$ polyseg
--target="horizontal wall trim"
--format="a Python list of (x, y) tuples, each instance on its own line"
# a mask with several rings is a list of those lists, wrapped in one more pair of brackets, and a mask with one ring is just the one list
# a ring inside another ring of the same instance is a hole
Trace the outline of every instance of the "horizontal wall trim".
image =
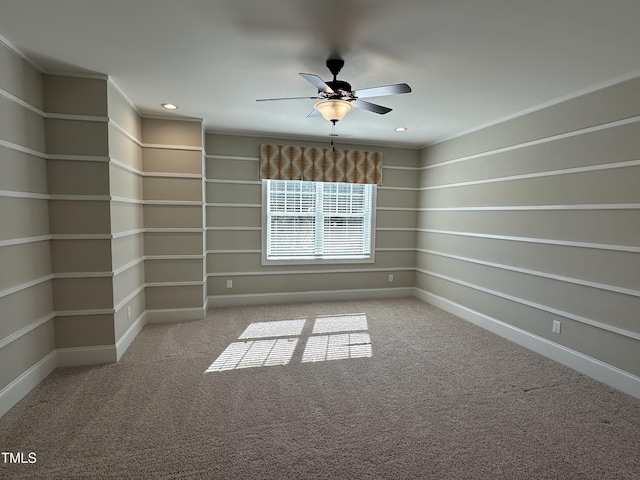
[(109, 240), (113, 238), (113, 235), (109, 233), (98, 233), (94, 234), (82, 233), (69, 233), (67, 234), (52, 234), (51, 236), (52, 240)]
[(476, 180), (424, 187), (419, 188), (420, 191), (425, 191), (458, 187), (513, 181), (526, 179), (550, 177), (564, 175), (588, 172), (608, 170), (640, 166), (640, 160), (634, 158), (634, 160), (619, 162), (561, 169), (530, 173)]
[(39, 108), (16, 96), (12, 94), (6, 90), (0, 87), (0, 97), (4, 97), (6, 99), (41, 116), (44, 116), (44, 112)]
[(53, 273), (48, 275), (44, 276), (22, 283), (0, 291), (0, 298), (2, 298), (13, 294), (33, 287), (52, 280), (54, 277)]
[(208, 207), (220, 207), (225, 208), (229, 207), (234, 208), (261, 208), (263, 204), (241, 203), (206, 203), (207, 208)]
[(574, 284), (613, 292), (638, 297), (640, 297), (640, 291), (636, 290), (588, 281), (571, 277), (562, 276), (540, 271), (517, 267), (509, 265), (485, 261), (462, 256), (449, 254), (432, 250), (417, 248), (416, 252), (464, 261), (470, 263), (492, 267), (496, 268), (530, 275)]
[(541, 211), (558, 210), (562, 211), (583, 210), (631, 210), (640, 209), (640, 203), (626, 203), (622, 204), (584, 204), (562, 205), (517, 205), (487, 206), (473, 207), (469, 206), (455, 207), (438, 207), (418, 208), (417, 210), (421, 212), (456, 211)]
[(237, 272), (224, 272), (208, 273), (207, 277), (249, 276), (296, 275), (321, 274), (354, 273), (392, 272), (409, 271), (415, 271), (414, 267), (386, 267), (384, 268), (364, 268), (342, 269), (308, 270), (257, 271)]
[(35, 199), (38, 200), (49, 200), (50, 196), (46, 193), (29, 192), (21, 191), (4, 190), (0, 190), (0, 197), (13, 198)]
[(202, 260), (204, 257), (204, 255), (177, 255), (152, 255), (144, 256), (145, 261), (155, 261), (176, 260)]
[(56, 317), (68, 317), (83, 316), (106, 315), (112, 315), (116, 312), (115, 308), (105, 308), (101, 309), (93, 309), (71, 310), (59, 310), (55, 311)]
[(486, 288), (476, 284), (420, 268), (416, 268), (416, 272), (422, 274), (431, 276), (479, 291), (524, 305), (539, 310), (569, 319), (623, 336), (637, 340), (640, 340), (640, 333), (631, 331), (610, 325), (585, 317), (577, 315), (518, 297), (494, 290)]
[(141, 235), (145, 233), (145, 229), (143, 228), (138, 228), (140, 229), (135, 229), (126, 231), (118, 232), (112, 234), (112, 239), (120, 239), (138, 235)]
[(263, 250), (259, 249), (243, 249), (229, 250), (220, 249), (218, 250), (207, 250), (206, 253), (209, 254), (261, 254)]
[(640, 121), (640, 116), (635, 116), (624, 119), (605, 123), (560, 134), (553, 135), (539, 139), (524, 142), (512, 145), (461, 157), (433, 164), (420, 167), (421, 171), (471, 160), (477, 158), (494, 155), (500, 153), (517, 150), (523, 148), (581, 135), (626, 125)]
[(484, 314), (432, 293), (428, 291), (416, 288), (415, 295), (418, 299), (447, 311), (486, 330), (503, 337), (515, 343), (576, 370), (614, 388), (640, 399), (640, 378), (630, 373), (576, 351)]
[(375, 250), (377, 252), (415, 252), (417, 248), (413, 247), (379, 247), (381, 248), (376, 247)]
[(142, 284), (135, 289), (126, 297), (115, 306), (114, 310), (114, 314), (122, 310), (130, 302), (136, 297), (145, 291), (146, 285)]
[(145, 228), (144, 231), (146, 233), (203, 233), (205, 229), (204, 228), (190, 227), (186, 228)]
[(134, 143), (139, 147), (143, 146), (141, 141), (134, 135), (128, 131), (111, 117), (110, 116), (108, 120), (110, 126), (114, 128), (117, 132), (129, 140)]
[(72, 161), (95, 162), (100, 163), (110, 163), (110, 156), (101, 156), (97, 155), (93, 156), (87, 155), (81, 155), (59, 154), (50, 154), (46, 155), (47, 160)]
[(144, 205), (158, 205), (163, 206), (161, 205), (172, 206), (197, 206), (201, 207), (204, 206), (204, 202), (200, 200), (143, 200), (142, 203)]
[[(203, 260), (205, 256), (199, 255), (172, 255), (170, 256), (154, 256), (150, 257), (144, 256), (130, 262), (112, 271), (88, 271), (62, 272), (54, 273), (17, 285), (11, 287), (0, 291), (0, 298), (8, 296), (55, 279), (71, 279), (94, 278), (112, 278), (122, 274), (131, 269), (142, 264), (148, 260), (184, 260), (188, 259)], [(141, 287), (148, 286), (157, 286), (153, 284), (146, 284)]]
[(145, 259), (144, 255), (126, 264), (115, 269), (111, 272), (114, 277), (123, 273), (139, 265), (144, 263)]
[(419, 209), (414, 207), (383, 207), (377, 206), (375, 211), (402, 211), (415, 212), (419, 211)]
[(110, 165), (126, 172), (141, 176), (144, 176), (144, 172), (117, 159), (110, 156), (109, 161)]
[(54, 279), (67, 279), (90, 278), (107, 278), (115, 276), (115, 272), (107, 271), (93, 271), (91, 272), (68, 272), (54, 273), (53, 275)]
[(140, 199), (125, 197), (116, 196), (112, 196), (111, 199), (114, 203), (132, 204), (135, 205), (144, 205), (144, 200)]
[(207, 154), (204, 156), (208, 159), (232, 160), (243, 161), (259, 162), (259, 157), (234, 156), (223, 155)]
[(424, 148), (442, 143), (500, 124), (547, 108), (552, 107), (577, 98), (624, 82), (635, 78), (640, 75), (640, 70), (634, 70), (634, 71), (600, 83), (591, 86), (551, 100), (537, 105), (511, 114), (481, 125), (479, 125), (467, 130), (459, 132), (449, 137), (427, 144)]
[(259, 180), (245, 180), (223, 179), (218, 178), (214, 179), (206, 178), (205, 181), (206, 183), (217, 184), (230, 184), (253, 185), (261, 185), (263, 181)]
[(109, 195), (86, 195), (78, 194), (80, 195), (56, 194), (49, 194), (49, 200), (56, 201), (81, 201), (85, 202), (90, 201), (105, 202), (109, 202), (114, 198)]
[(260, 227), (235, 227), (228, 226), (230, 227), (224, 226), (207, 226), (206, 229), (208, 231), (260, 231), (263, 229)]
[(17, 245), (21, 245), (46, 241), (50, 241), (52, 239), (52, 235), (49, 234), (45, 235), (36, 236), (28, 237), (24, 237), (4, 240), (0, 240), (0, 248), (5, 247)]
[(56, 313), (52, 312), (34, 321), (28, 325), (20, 329), (6, 337), (0, 340), (0, 349), (4, 348), (4, 347), (27, 334), (42, 325), (54, 319)]
[(51, 112), (53, 113), (45, 112), (41, 114), (43, 114), (44, 118), (49, 119), (69, 121), (79, 121), (88, 122), (105, 123), (109, 123), (109, 118), (105, 116), (86, 115), (80, 114), (70, 114)]
[(417, 230), (416, 228), (410, 227), (376, 227), (375, 229), (376, 231), (380, 231), (411, 232), (416, 232)]
[(151, 172), (144, 171), (140, 174), (146, 178), (165, 178), (188, 179), (194, 179), (201, 180), (204, 178), (202, 174), (190, 173), (181, 173), (155, 172), (151, 171)]
[(391, 186), (387, 186), (381, 185), (376, 187), (378, 190), (399, 191), (404, 191), (415, 192), (420, 191), (420, 187), (407, 187)]
[(4, 147), (8, 149), (16, 151), (44, 159), (48, 159), (48, 155), (44, 152), (38, 151), (15, 143), (0, 139), (0, 146)]
[(173, 207), (177, 207), (192, 206), (201, 207), (205, 204), (200, 200), (143, 200), (138, 198), (116, 197), (111, 197), (111, 201), (115, 203), (122, 203), (132, 205), (164, 205)]
[(180, 145), (160, 144), (142, 143), (142, 148), (147, 148), (165, 150), (169, 150), (192, 151), (199, 151), (197, 152), (203, 151), (203, 147), (199, 146)]
[(223, 307), (269, 304), (299, 303), (303, 302), (360, 300), (365, 299), (394, 298), (413, 297), (413, 287), (398, 287), (396, 288), (363, 289), (296, 292), (250, 294), (224, 295), (214, 295), (208, 297), (209, 308), (218, 308)]
[(197, 286), (202, 286), (207, 283), (204, 281), (190, 281), (172, 282), (166, 281), (168, 282), (149, 282), (145, 283), (145, 287), (148, 288), (174, 287)]
[(382, 164), (382, 169), (395, 170), (416, 171), (420, 171), (421, 167), (402, 166), (386, 165)]
[(196, 179), (200, 180), (204, 178), (202, 174), (189, 173), (169, 172), (141, 171), (142, 170), (126, 164), (114, 158), (111, 158), (111, 164), (115, 167), (127, 172), (146, 178), (164, 178), (187, 179)]
[(481, 238), (503, 240), (532, 243), (583, 248), (640, 253), (640, 247), (605, 244), (599, 244), (583, 242), (570, 241), (547, 239), (543, 238), (525, 237), (467, 232), (430, 229), (423, 229), (419, 228), (415, 230), (419, 233), (433, 233), (447, 235), (452, 235), (476, 238)]

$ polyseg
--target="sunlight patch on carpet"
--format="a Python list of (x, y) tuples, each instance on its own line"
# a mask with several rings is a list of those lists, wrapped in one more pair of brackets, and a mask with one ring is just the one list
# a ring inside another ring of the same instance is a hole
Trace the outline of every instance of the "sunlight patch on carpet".
[(346, 333), (341, 334), (313, 336), (308, 339), (302, 358), (302, 362), (313, 362), (354, 358), (372, 357), (372, 349), (369, 334), (365, 333)]
[(367, 330), (368, 328), (366, 315), (364, 313), (360, 314), (350, 314), (346, 315), (318, 317), (315, 321), (312, 334), (317, 334), (352, 331), (358, 331)]
[(316, 318), (311, 332), (302, 333), (307, 319), (255, 322), (248, 325), (238, 339), (243, 341), (236, 341), (230, 344), (208, 368), (204, 373), (227, 371), (237, 369), (287, 365), (292, 361), (298, 342), (306, 342), (300, 363), (372, 357), (372, 348), (366, 314), (357, 313), (320, 316)]
[(213, 363), (204, 373), (246, 368), (281, 365), (286, 365), (290, 362), (296, 347), (298, 341), (297, 337), (296, 338), (280, 339), (260, 340), (244, 342), (235, 342), (229, 345), (225, 350)]
[(302, 319), (296, 320), (286, 320), (263, 322), (259, 322), (251, 323), (240, 336), (239, 339), (274, 337), (293, 336), (299, 336), (302, 332), (306, 320)]

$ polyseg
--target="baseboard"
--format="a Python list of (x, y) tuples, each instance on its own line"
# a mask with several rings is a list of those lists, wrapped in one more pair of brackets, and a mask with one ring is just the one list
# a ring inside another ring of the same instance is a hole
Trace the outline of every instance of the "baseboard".
[(414, 288), (414, 296), (423, 301), (443, 309), (459, 317), (546, 357), (554, 360), (607, 385), (640, 399), (640, 378), (632, 374), (571, 349), (555, 343), (509, 324), (463, 306), (455, 302), (421, 289)]
[(209, 308), (251, 305), (263, 305), (331, 301), (360, 300), (378, 298), (392, 298), (409, 297), (414, 296), (413, 287), (401, 287), (397, 288), (369, 289), (324, 291), (300, 292), (278, 293), (252, 294), (222, 295), (209, 296), (208, 303)]
[(146, 311), (140, 315), (120, 338), (116, 343), (116, 356), (118, 362), (129, 347), (135, 338), (145, 326), (147, 322)]
[(205, 318), (206, 314), (206, 307), (189, 308), (163, 309), (146, 309), (146, 324), (159, 323), (174, 323), (179, 322), (201, 320)]
[(64, 367), (105, 364), (117, 362), (117, 353), (115, 345), (102, 345), (98, 346), (62, 348), (57, 349), (58, 367)]
[(30, 368), (23, 373), (0, 391), (0, 417), (4, 415), (36, 386), (41, 382), (58, 366), (57, 361), (57, 351), (54, 350)]

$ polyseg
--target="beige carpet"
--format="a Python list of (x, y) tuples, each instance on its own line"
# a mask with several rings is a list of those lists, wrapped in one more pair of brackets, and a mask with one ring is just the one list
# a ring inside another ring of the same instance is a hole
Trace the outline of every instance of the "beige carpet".
[(0, 464), (0, 479), (154, 479), (337, 478), (506, 479), (640, 479), (640, 402), (415, 299), (382, 300), (218, 309), (205, 320), (172, 325), (149, 325), (140, 333), (120, 363), (101, 366), (58, 369), (0, 420), (0, 451), (36, 453), (36, 464)]

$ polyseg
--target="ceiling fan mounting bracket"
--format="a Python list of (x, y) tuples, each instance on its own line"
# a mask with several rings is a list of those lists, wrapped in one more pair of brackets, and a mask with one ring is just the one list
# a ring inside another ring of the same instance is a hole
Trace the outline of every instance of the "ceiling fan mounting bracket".
[(341, 70), (344, 65), (345, 61), (343, 59), (339, 58), (331, 58), (326, 61), (326, 65), (334, 77), (334, 81), (338, 74)]

